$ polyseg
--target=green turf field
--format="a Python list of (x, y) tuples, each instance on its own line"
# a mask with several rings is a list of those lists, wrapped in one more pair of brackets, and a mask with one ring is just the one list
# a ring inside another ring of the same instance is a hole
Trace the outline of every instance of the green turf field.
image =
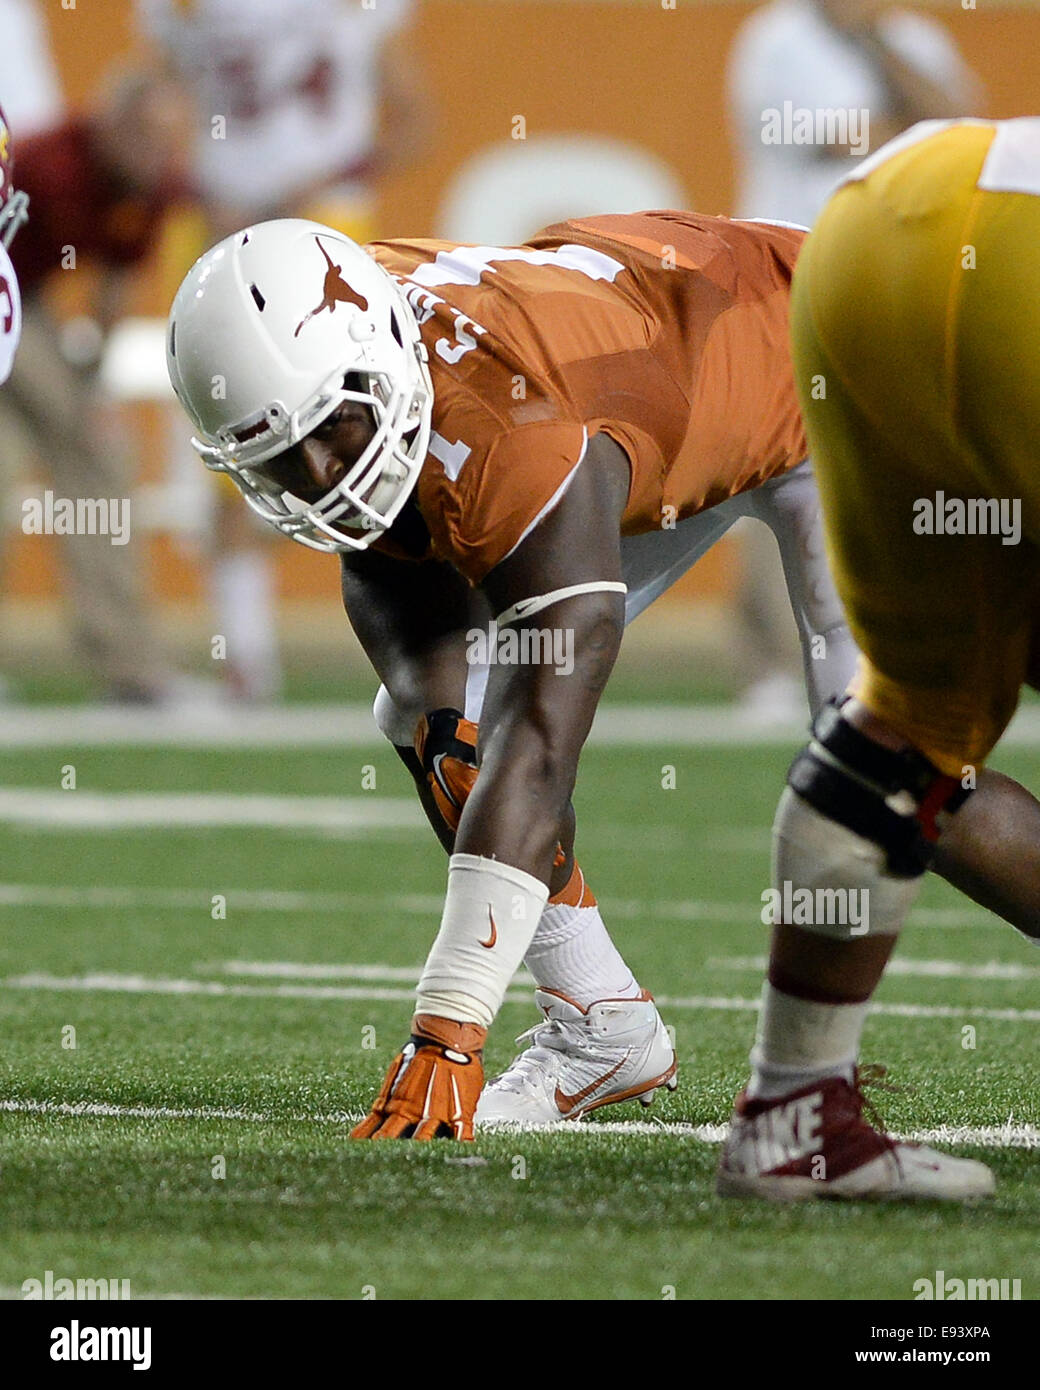
[[(998, 1172), (999, 1196), (976, 1209), (823, 1204), (784, 1210), (714, 1197), (715, 1134), (745, 1076), (767, 933), (758, 916), (768, 879), (768, 826), (791, 746), (589, 748), (577, 794), (580, 857), (622, 948), (676, 1030), (681, 1087), (646, 1113), (635, 1103), (606, 1110), (564, 1133), (486, 1137), (471, 1145), (352, 1145), (345, 1137), (408, 1028), (410, 986), (436, 928), (445, 865), (428, 832), (410, 824), (407, 780), (385, 748), (291, 751), (298, 710), (286, 712), (286, 751), (76, 747), (74, 722), (61, 746), (0, 753), (0, 785), (58, 793), (65, 767), (76, 768), (69, 802), (108, 792), (369, 799), (390, 812), (379, 831), (334, 824), (234, 827), (217, 826), (5, 824), (0, 894), (0, 1289), (13, 1298), (30, 1277), (129, 1278), (133, 1295), (377, 1298), (911, 1298), (921, 1276), (1020, 1278), (1024, 1299), (1039, 1294), (1036, 1055), (1040, 953), (939, 882), (929, 882), (899, 951), (904, 973), (888, 977), (866, 1036), (865, 1060), (884, 1062), (901, 1091), (876, 1097), (887, 1123), (904, 1133), (950, 1126), (956, 1151), (986, 1157)], [(487, 1063), (498, 1070), (536, 1014), (521, 980), (493, 1030)], [(999, 764), (1034, 787), (1040, 785), (1040, 752), (1014, 751)], [(661, 789), (663, 766), (676, 767), (676, 789)], [(362, 791), (364, 767), (375, 767), (375, 790)]]

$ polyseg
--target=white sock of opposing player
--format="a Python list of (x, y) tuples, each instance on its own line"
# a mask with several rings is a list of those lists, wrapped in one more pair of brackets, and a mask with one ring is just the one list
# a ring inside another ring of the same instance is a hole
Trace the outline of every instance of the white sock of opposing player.
[(781, 992), (768, 982), (764, 985), (755, 1043), (751, 1054), (752, 1076), (748, 1089), (749, 1098), (766, 1100), (775, 1099), (830, 1076), (841, 1076), (851, 1082), (869, 1002), (834, 1004), (803, 999)]
[(537, 984), (565, 995), (583, 1008), (605, 998), (637, 998), (642, 991), (609, 936), (594, 897), (576, 863), (574, 872), (565, 888), (547, 903), (524, 961)]
[(275, 698), (280, 690), (281, 676), (275, 627), (273, 567), (268, 556), (258, 550), (236, 550), (218, 557), (214, 566), (214, 587), (219, 629), (227, 639), (227, 661), (244, 697), (253, 700), (269, 700)]

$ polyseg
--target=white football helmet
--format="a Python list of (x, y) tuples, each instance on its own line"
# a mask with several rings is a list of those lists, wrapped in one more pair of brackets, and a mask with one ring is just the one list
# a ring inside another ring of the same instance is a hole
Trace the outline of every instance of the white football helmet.
[(8, 250), (19, 227), (27, 220), (29, 199), (25, 193), (14, 188), (13, 181), (13, 158), (12, 139), (2, 107), (0, 107), (0, 245)]
[[(414, 488), (428, 448), (433, 396), (426, 355), (415, 316), (394, 279), (356, 243), (334, 229), (306, 220), (278, 219), (243, 229), (213, 247), (195, 263), (179, 289), (170, 312), (166, 359), (173, 388), (197, 429), (193, 444), (208, 467), (231, 474), (253, 510), (283, 533), (314, 550), (333, 552), (364, 549), (390, 526)], [(370, 443), (336, 486), (311, 505), (285, 491), (265, 472), (263, 465), (307, 436), (343, 401), (358, 401), (371, 409), (376, 431)]]

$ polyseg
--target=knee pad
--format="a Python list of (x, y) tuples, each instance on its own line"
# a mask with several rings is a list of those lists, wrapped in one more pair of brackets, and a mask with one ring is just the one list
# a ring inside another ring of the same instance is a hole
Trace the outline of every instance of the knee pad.
[(384, 685), (380, 686), (374, 701), (372, 713), (377, 728), (390, 742), (399, 747), (412, 748), (418, 722), (424, 712), (420, 707), (412, 710), (402, 708), (395, 703)]
[(922, 876), (894, 876), (888, 872), (883, 848), (828, 817), (787, 787), (781, 796), (773, 828), (773, 886), (763, 919), (772, 924), (781, 922), (838, 940), (898, 933), (918, 891)]
[(848, 935), (883, 934), (898, 931), (932, 857), (943, 817), (957, 810), (969, 794), (956, 779), (940, 773), (923, 755), (912, 749), (894, 751), (877, 745), (842, 718), (838, 702), (831, 702), (815, 720), (812, 739), (793, 761), (774, 825), (774, 881), (783, 897), (773, 903), (774, 918), (843, 938)]

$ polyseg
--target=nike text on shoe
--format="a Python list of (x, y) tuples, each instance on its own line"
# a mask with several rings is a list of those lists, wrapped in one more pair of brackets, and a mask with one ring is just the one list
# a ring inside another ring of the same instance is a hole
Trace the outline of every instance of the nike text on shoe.
[(645, 992), (637, 999), (604, 999), (583, 1009), (572, 1000), (549, 989), (536, 990), (536, 1000), (546, 1019), (516, 1040), (530, 1039), (532, 1045), (518, 1056), (504, 1073), (486, 1083), (475, 1116), (477, 1126), (510, 1125), (540, 1126), (577, 1118), (598, 1107), (635, 1098), (649, 1106), (658, 1087), (676, 1088), (676, 1061), (671, 1042), (651, 997)]
[(744, 1092), (737, 1098), (730, 1129), (721, 1154), (716, 1185), (719, 1195), (767, 1198), (776, 1201), (810, 1200), (816, 1198), (966, 1200), (990, 1195), (994, 1189), (994, 1175), (985, 1165), (891, 1138), (862, 1117), (865, 1099), (860, 1085), (879, 1076), (883, 1068), (871, 1073), (858, 1072), (853, 1084), (840, 1077), (830, 1077), (774, 1100), (749, 1100)]

